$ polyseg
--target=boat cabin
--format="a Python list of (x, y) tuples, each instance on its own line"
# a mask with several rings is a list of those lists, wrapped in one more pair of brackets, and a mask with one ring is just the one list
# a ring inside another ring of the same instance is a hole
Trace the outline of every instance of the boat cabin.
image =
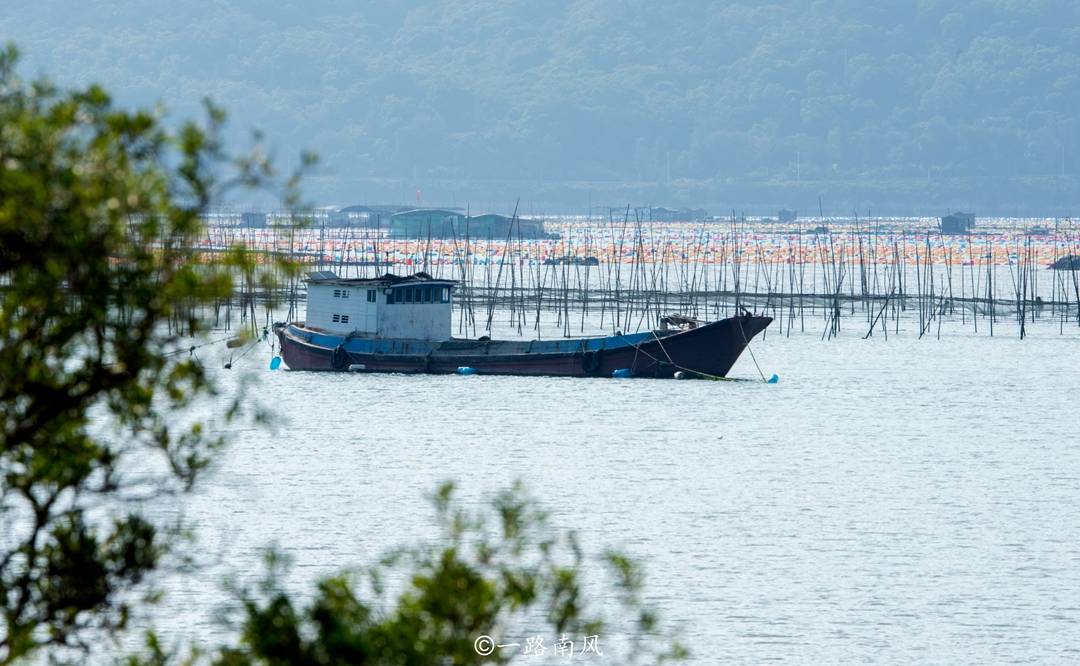
[(320, 271), (308, 274), (306, 327), (344, 335), (349, 334), (387, 339), (447, 340), (451, 338), (452, 322), (452, 293), (457, 281), (436, 279), (422, 272), (407, 276), (398, 276), (388, 273), (376, 278), (340, 278), (332, 271)]

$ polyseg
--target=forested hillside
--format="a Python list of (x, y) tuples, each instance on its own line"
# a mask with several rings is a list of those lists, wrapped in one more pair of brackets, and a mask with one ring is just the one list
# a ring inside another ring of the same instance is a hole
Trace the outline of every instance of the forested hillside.
[(1069, 0), (844, 0), (800, 1), (596, 0), (541, 2), (415, 0), (394, 2), (202, 0), (179, 2), (8, 0), (0, 6), (0, 39), (16, 41), (25, 55), (24, 74), (47, 70), (63, 84), (102, 81), (130, 102), (162, 101), (181, 116), (208, 95), (230, 110), (237, 136), (256, 126), (273, 138), (283, 156), (307, 146), (321, 153), (323, 168), (306, 189), (323, 203), (405, 199), (421, 188), (427, 201), (511, 201), (520, 194), (552, 210), (620, 200), (746, 208), (816, 204), (819, 194), (830, 208), (924, 209), (936, 206), (1039, 211), (1080, 205), (1080, 4)]

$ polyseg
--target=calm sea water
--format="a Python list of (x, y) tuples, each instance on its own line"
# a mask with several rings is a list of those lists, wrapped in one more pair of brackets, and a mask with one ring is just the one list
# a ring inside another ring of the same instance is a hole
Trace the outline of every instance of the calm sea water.
[[(203, 567), (197, 574), (167, 578), (167, 597), (153, 621), (166, 632), (213, 642), (223, 631), (205, 608), (228, 600), (220, 582), (225, 575), (254, 576), (261, 570), (261, 549), (274, 542), (293, 557), (292, 582), (299, 587), (342, 568), (371, 563), (389, 547), (431, 539), (434, 532), (427, 496), (442, 480), (456, 480), (466, 504), (475, 504), (520, 478), (552, 513), (552, 526), (576, 530), (591, 553), (612, 545), (645, 562), (648, 596), (695, 655), (692, 663), (749, 662), (837, 663), (858, 661), (964, 663), (1080, 661), (1080, 451), (1076, 408), (1080, 387), (1080, 333), (1046, 325), (1025, 341), (955, 330), (919, 341), (913, 332), (865, 341), (853, 334), (822, 342), (819, 331), (755, 341), (753, 350), (765, 376), (777, 372), (781, 383), (766, 386), (746, 353), (733, 371), (739, 382), (319, 374), (265, 370), (269, 352), (243, 359), (257, 380), (251, 394), (284, 420), (275, 430), (236, 427), (229, 450), (199, 491), (183, 501), (183, 516), (196, 528)], [(242, 373), (221, 373), (227, 383)]]

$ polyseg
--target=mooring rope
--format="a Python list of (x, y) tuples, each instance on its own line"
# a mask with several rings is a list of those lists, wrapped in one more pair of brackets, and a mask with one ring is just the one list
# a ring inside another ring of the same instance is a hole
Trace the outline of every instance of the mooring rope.
[(736, 317), (740, 332), (743, 338), (745, 347), (749, 351), (754, 364), (759, 373), (763, 382), (768, 383), (768, 381), (765, 377), (758, 363), (750, 345), (750, 343), (745, 334), (742, 324), (741, 318), (737, 318)]
[(195, 351), (201, 348), (228, 341), (236, 336), (232, 335), (231, 336), (184, 348), (178, 349), (160, 354), (159, 358), (165, 358), (185, 353), (193, 355)]
[[(667, 358), (667, 363), (679, 370), (696, 374), (711, 380), (728, 381), (736, 381), (735, 379), (712, 374), (679, 365), (673, 361), (655, 330), (651, 334)], [(752, 360), (763, 382), (768, 383), (758, 363), (742, 326), (741, 318), (736, 318), (745, 347), (750, 352)], [(636, 353), (641, 353), (648, 357), (658, 364), (665, 362), (641, 348), (641, 343), (635, 343), (625, 339), (625, 335), (617, 337), (635, 348)], [(636, 367), (636, 354), (634, 363)]]
[[(696, 374), (708, 379), (722, 381), (736, 381), (735, 379), (711, 374), (679, 365), (674, 362), (661, 343), (660, 347), (668, 358), (668, 364), (679, 370)], [(625, 336), (616, 336), (620, 339), (625, 341), (638, 352), (646, 356), (659, 364), (665, 362), (647, 352), (639, 346), (645, 343), (636, 343), (625, 340)], [(659, 344), (659, 337), (654, 330), (652, 332), (654, 336)], [(636, 367), (636, 353), (634, 364)]]
[(241, 354), (235, 358), (231, 357), (225, 365), (225, 369), (231, 369), (233, 363), (239, 361), (260, 343), (266, 340), (268, 334), (266, 329), (264, 328), (263, 334), (259, 337), (253, 340)]

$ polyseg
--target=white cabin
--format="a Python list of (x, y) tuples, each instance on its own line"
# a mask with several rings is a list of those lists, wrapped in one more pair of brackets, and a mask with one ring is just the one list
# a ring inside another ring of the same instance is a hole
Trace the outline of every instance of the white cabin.
[(456, 281), (435, 279), (423, 272), (408, 276), (396, 276), (388, 273), (381, 277), (369, 279), (341, 279), (328, 270), (308, 274), (306, 327), (343, 335), (351, 334), (367, 337), (427, 340), (447, 340), (451, 338), (452, 322), (452, 292)]

